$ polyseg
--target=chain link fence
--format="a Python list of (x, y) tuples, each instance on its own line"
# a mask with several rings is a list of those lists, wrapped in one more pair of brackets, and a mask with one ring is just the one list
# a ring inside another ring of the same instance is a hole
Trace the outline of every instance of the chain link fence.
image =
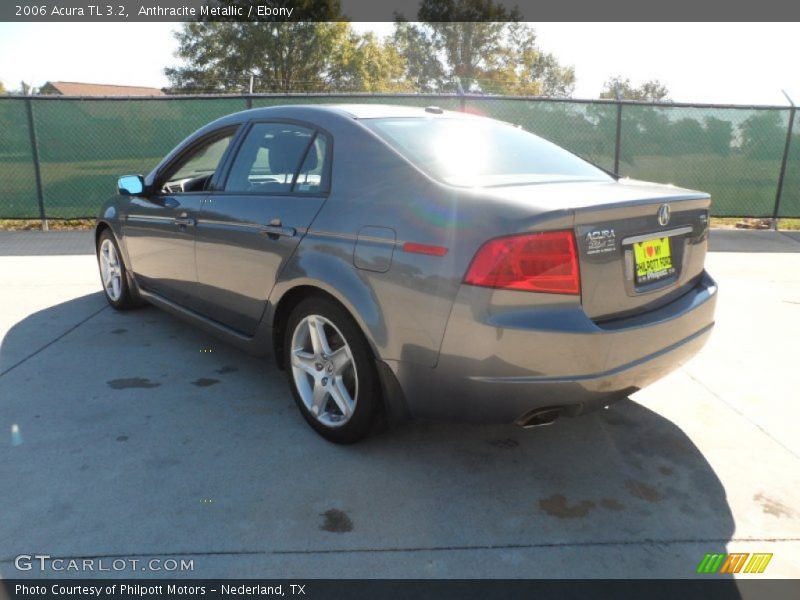
[(53, 96), (0, 97), (0, 219), (60, 219), (93, 218), (104, 200), (114, 193), (117, 175), (147, 172), (184, 137), (213, 119), (245, 108), (304, 103), (388, 103), (419, 106), (437, 105), (443, 108), (480, 114), (517, 124), (562, 146), (608, 170), (624, 176), (703, 190), (713, 195), (713, 216), (750, 217), (800, 217), (800, 118), (793, 107), (694, 105), (670, 103), (647, 104), (631, 102), (459, 95), (306, 95), (185, 96), (106, 98), (73, 98)]

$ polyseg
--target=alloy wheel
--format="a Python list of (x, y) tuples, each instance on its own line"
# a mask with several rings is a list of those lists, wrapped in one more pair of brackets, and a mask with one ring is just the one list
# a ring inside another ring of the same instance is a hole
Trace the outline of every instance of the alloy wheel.
[(358, 378), (351, 348), (338, 328), (329, 320), (319, 315), (311, 314), (302, 319), (297, 325), (292, 336), (291, 349), (291, 368), (295, 385), (305, 407), (316, 420), (328, 427), (339, 427), (347, 423), (353, 415), (358, 397)]
[(120, 298), (122, 294), (122, 271), (120, 261), (115, 247), (113, 243), (110, 239), (104, 239), (101, 244), (99, 253), (101, 276), (103, 285), (106, 293), (112, 301), (117, 302)]

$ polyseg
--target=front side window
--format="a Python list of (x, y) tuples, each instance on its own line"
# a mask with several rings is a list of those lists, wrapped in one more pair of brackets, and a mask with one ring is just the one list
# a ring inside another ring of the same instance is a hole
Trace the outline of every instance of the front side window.
[(382, 119), (365, 119), (361, 121), (406, 158), (433, 177), (451, 185), (469, 187), (482, 187), (563, 181), (612, 180), (610, 176), (600, 169), (558, 146), (520, 128), (504, 123), (487, 119), (469, 118), (386, 118)]
[(222, 158), (232, 139), (234, 132), (230, 132), (220, 137), (216, 137), (203, 144), (188, 155), (166, 178), (163, 188), (163, 192), (173, 194), (203, 191), (207, 189), (214, 174), (219, 167)]
[(225, 186), (225, 191), (235, 192), (288, 193), (293, 191), (303, 193), (323, 191), (323, 178), (325, 155), (327, 147), (324, 138), (311, 129), (292, 124), (274, 123), (256, 123), (251, 129), (238, 152), (233, 164)]

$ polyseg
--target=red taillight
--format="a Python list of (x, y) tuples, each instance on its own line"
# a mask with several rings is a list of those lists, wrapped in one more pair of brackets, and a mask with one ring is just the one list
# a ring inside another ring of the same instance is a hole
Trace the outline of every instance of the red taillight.
[(538, 292), (580, 295), (580, 275), (574, 234), (570, 230), (533, 233), (499, 238), (488, 241), (478, 250), (464, 278), (464, 283), (478, 286)]

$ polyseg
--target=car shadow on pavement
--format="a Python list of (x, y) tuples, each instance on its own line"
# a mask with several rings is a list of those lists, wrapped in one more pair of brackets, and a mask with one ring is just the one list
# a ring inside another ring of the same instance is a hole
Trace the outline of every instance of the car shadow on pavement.
[[(99, 308), (96, 293), (39, 311), (10, 328), (0, 348), (0, 427), (11, 433), (0, 456), (0, 472), (4, 472), (6, 517), (0, 521), (0, 572), (3, 577), (46, 575), (15, 571), (12, 557), (35, 551), (61, 556), (198, 555), (196, 578), (217, 575), (213, 556), (222, 554), (258, 562), (250, 571), (236, 571), (236, 562), (227, 562), (227, 575), (273, 576), (280, 561), (292, 560), (294, 576), (397, 577), (691, 577), (706, 553), (724, 553), (735, 527), (722, 483), (700, 451), (674, 423), (629, 399), (596, 413), (526, 432), (515, 427), (415, 422), (381, 433), (355, 446), (336, 446), (321, 439), (304, 423), (288, 391), (285, 374), (266, 361), (254, 359), (151, 307), (124, 313)], [(47, 343), (42, 342), (41, 332), (63, 323)]]

